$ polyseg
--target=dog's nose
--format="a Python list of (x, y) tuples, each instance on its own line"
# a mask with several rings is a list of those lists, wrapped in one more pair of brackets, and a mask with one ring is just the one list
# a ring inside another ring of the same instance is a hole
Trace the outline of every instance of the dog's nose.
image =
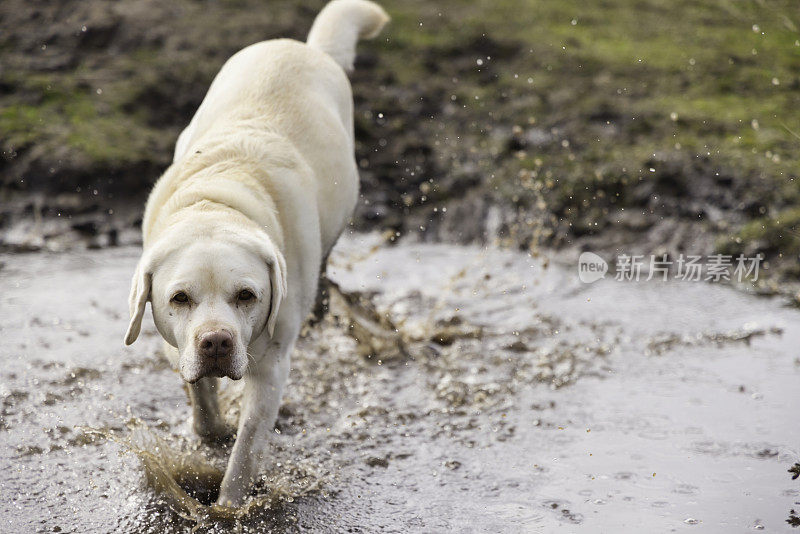
[(199, 338), (199, 344), (198, 348), (201, 355), (204, 357), (218, 358), (231, 356), (233, 348), (233, 338), (230, 332), (226, 330), (221, 330), (203, 333)]

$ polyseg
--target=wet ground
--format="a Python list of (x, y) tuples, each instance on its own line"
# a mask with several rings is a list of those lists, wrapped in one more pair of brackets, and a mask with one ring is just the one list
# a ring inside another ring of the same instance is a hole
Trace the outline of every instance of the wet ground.
[[(374, 236), (349, 236), (340, 243), (328, 271), (352, 302), (332, 301), (332, 315), (301, 339), (271, 448), (274, 459), (256, 493), (257, 504), (237, 524), (244, 531), (439, 531), (476, 532), (565, 530), (570, 532), (677, 531), (739, 532), (747, 530), (788, 531), (790, 510), (800, 510), (800, 486), (786, 471), (798, 458), (800, 312), (777, 299), (757, 297), (714, 284), (603, 281), (581, 285), (572, 266), (543, 265), (525, 255), (491, 248), (403, 243), (389, 247)], [(5, 255), (0, 272), (0, 394), (3, 398), (0, 425), (0, 530), (11, 532), (183, 532), (196, 525), (213, 532), (227, 532), (237, 520), (204, 518), (210, 509), (154, 489), (158, 462), (209, 476), (194, 485), (213, 493), (214, 473), (224, 466), (225, 451), (199, 445), (191, 433), (188, 403), (179, 378), (161, 359), (158, 338), (151, 325), (134, 347), (123, 347), (128, 284), (139, 250), (125, 247), (75, 253)], [(133, 417), (142, 421), (131, 434), (127, 424)], [(396, 338), (384, 327), (391, 323), (400, 330)]]

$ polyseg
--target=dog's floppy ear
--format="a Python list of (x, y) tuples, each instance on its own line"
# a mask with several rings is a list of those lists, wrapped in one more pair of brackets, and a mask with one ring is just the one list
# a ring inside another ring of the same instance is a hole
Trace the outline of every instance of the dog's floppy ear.
[(150, 297), (152, 283), (153, 257), (152, 251), (149, 251), (144, 253), (137, 266), (132, 279), (129, 301), (130, 321), (124, 341), (126, 345), (130, 345), (135, 342), (140, 333), (142, 321), (146, 307), (146, 304)]
[(262, 249), (265, 260), (269, 268), (270, 273), (271, 297), (269, 313), (267, 321), (267, 327), (268, 333), (272, 338), (277, 320), (280, 304), (287, 292), (286, 269), (286, 264), (283, 254), (271, 243), (270, 243)]
[(261, 258), (267, 265), (269, 272), (270, 292), (271, 290), (270, 305), (266, 325), (268, 335), (272, 338), (277, 321), (280, 305), (287, 292), (287, 269), (284, 256), (266, 233), (251, 235), (243, 239), (242, 243)]

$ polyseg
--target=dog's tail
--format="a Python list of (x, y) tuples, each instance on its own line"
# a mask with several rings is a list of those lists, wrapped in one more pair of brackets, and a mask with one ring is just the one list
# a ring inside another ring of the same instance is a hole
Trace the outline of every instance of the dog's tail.
[(380, 6), (368, 0), (332, 0), (321, 11), (316, 18), (307, 37), (307, 44), (328, 54), (347, 71), (352, 71), (355, 57), (355, 48), (357, 41), (361, 38), (369, 39), (377, 36), (390, 18)]

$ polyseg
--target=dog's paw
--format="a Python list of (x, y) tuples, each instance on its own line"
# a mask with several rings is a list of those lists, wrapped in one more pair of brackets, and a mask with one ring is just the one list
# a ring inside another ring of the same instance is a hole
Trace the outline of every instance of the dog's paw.
[(242, 507), (246, 499), (245, 488), (241, 483), (235, 484), (226, 484), (223, 482), (216, 504), (220, 506), (232, 508)]

